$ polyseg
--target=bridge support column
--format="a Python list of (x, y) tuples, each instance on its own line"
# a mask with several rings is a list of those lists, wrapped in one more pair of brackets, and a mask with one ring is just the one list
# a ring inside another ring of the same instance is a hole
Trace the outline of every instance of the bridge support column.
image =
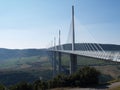
[(57, 73), (57, 69), (56, 56), (57, 54), (55, 50), (53, 53), (53, 78)]
[(58, 61), (59, 59), (58, 63), (59, 62), (58, 67), (59, 75), (61, 72), (61, 66), (62, 68), (61, 63), (61, 52), (58, 52)]
[(76, 71), (77, 67), (77, 55), (74, 54), (70, 54), (70, 74), (72, 74)]

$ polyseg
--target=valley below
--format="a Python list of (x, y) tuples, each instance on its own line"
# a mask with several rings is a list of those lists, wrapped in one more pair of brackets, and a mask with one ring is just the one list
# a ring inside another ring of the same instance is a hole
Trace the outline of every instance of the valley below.
[[(32, 83), (36, 80), (49, 80), (53, 78), (53, 76), (52, 65), (48, 54), (46, 50), (44, 49), (25, 49), (21, 50), (17, 49), (2, 49), (1, 47), (0, 52), (0, 83), (1, 83), (7, 86), (13, 85), (20, 82), (27, 82)], [(87, 66), (94, 67), (102, 73), (101, 77), (100, 78), (100, 83), (104, 83), (108, 82), (112, 80), (116, 80), (120, 79), (120, 65), (116, 63), (113, 63), (104, 61), (97, 59), (82, 57), (79, 56), (77, 57), (78, 69), (82, 67)], [(70, 60), (69, 55), (65, 54), (62, 54), (62, 66), (68, 70), (69, 70), (69, 66)], [(69, 49), (67, 44), (66, 46), (65, 44), (64, 48), (67, 47), (66, 49)], [(110, 46), (109, 47), (114, 47), (112, 46), (114, 45)], [(79, 50), (79, 47), (76, 48)], [(119, 46), (116, 47), (119, 48)], [(110, 48), (106, 48), (108, 49)]]

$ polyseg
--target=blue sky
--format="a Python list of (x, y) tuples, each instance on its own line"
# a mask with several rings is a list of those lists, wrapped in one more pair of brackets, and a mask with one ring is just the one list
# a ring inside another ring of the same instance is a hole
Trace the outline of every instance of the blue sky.
[(42, 48), (50, 46), (52, 41), (54, 37), (58, 38), (58, 30), (60, 29), (62, 33), (62, 43), (66, 43), (67, 37), (68, 34), (71, 21), (71, 7), (74, 3), (75, 9), (75, 18), (76, 42), (92, 42), (105, 43), (120, 44), (120, 15), (120, 1), (118, 0), (0, 0), (0, 48), (18, 48), (22, 49), (23, 48)]

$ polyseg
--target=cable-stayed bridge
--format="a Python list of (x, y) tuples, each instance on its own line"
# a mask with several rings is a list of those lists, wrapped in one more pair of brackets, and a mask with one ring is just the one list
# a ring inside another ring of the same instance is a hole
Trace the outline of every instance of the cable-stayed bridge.
[[(79, 51), (77, 48), (76, 50), (75, 36), (75, 32), (74, 17), (74, 6), (72, 6), (72, 22), (70, 26), (70, 34), (68, 38), (72, 40), (70, 41), (72, 41), (70, 47), (72, 48), (66, 49), (65, 50), (64, 45), (61, 45), (61, 38), (60, 40), (61, 36), (60, 31), (59, 32), (59, 44), (57, 47), (55, 41), (57, 40), (54, 40), (54, 46), (48, 49), (48, 50), (50, 53), (50, 58), (53, 65), (54, 76), (55, 74), (56, 76), (57, 69), (57, 67), (60, 74), (62, 72), (60, 71), (66, 70), (63, 66), (62, 68), (61, 61), (62, 58), (61, 57), (63, 53), (66, 54), (68, 54), (70, 57), (70, 74), (74, 73), (76, 71), (77, 67), (77, 56), (90, 58), (98, 60), (103, 60), (107, 62), (112, 62), (116, 64), (119, 64), (120, 62), (120, 54), (119, 50), (104, 50), (104, 49), (100, 44), (96, 43), (84, 43), (86, 42), (82, 43), (79, 47)], [(57, 60), (58, 58), (58, 62)], [(58, 64), (58, 68), (57, 66)]]

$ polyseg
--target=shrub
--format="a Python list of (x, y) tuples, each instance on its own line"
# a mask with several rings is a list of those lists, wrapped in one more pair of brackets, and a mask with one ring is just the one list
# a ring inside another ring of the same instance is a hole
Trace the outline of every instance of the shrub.
[(49, 87), (51, 88), (60, 87), (64, 87), (68, 86), (71, 87), (69, 86), (73, 87), (77, 87), (75, 86), (80, 87), (82, 87), (91, 86), (99, 84), (99, 80), (100, 72), (95, 69), (95, 68), (88, 67), (84, 67), (82, 68), (75, 73), (71, 75), (67, 76), (63, 75), (59, 75), (54, 78), (48, 82)]

